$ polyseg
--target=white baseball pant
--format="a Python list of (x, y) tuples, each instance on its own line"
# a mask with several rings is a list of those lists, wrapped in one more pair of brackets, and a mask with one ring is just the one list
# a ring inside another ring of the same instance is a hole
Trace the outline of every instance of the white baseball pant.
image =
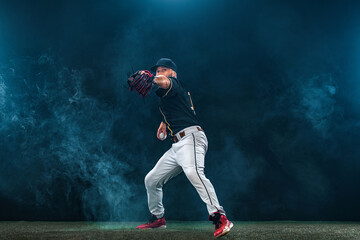
[[(180, 131), (180, 132), (185, 131), (185, 136), (177, 142), (172, 144), (172, 146), (159, 160), (153, 169), (145, 176), (145, 184), (147, 192), (149, 211), (160, 219), (164, 214), (164, 209), (162, 201), (163, 195), (162, 187), (168, 181), (183, 171), (191, 183), (195, 188), (203, 201), (206, 204), (209, 215), (215, 212), (225, 213), (222, 206), (220, 206), (213, 186), (209, 180), (205, 177), (204, 168), (205, 155), (208, 148), (208, 141), (204, 132), (197, 129), (198, 126), (191, 126)], [(179, 132), (175, 135), (179, 138)]]

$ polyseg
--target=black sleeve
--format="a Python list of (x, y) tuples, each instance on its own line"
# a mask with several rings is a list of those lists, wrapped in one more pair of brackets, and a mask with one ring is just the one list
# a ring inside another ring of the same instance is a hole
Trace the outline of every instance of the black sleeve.
[(180, 87), (179, 83), (177, 79), (172, 77), (169, 77), (170, 83), (169, 87), (167, 89), (159, 88), (156, 91), (157, 96), (161, 97), (172, 96), (176, 95)]

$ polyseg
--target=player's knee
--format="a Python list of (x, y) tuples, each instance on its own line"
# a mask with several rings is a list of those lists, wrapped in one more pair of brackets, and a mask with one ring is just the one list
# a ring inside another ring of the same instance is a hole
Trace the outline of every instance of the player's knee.
[(147, 188), (152, 188), (156, 186), (157, 184), (156, 180), (153, 174), (151, 173), (153, 172), (149, 172), (146, 176), (144, 180), (145, 186)]

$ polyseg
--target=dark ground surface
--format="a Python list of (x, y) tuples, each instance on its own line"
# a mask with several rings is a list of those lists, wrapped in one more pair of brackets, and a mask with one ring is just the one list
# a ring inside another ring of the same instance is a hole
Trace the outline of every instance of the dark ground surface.
[[(20, 221), (18, 222), (0, 222), (0, 239), (102, 239), (213, 239), (213, 225), (208, 222), (183, 222), (167, 221), (167, 229), (157, 230), (138, 230), (134, 228), (141, 223), (131, 222), (126, 223), (120, 222), (32, 222)], [(236, 222), (230, 233), (220, 239), (254, 239), (258, 240), (267, 239), (275, 240), (288, 239), (307, 239), (322, 239), (326, 240), (333, 239), (360, 239), (360, 222), (302, 222), (283, 221), (279, 222)]]

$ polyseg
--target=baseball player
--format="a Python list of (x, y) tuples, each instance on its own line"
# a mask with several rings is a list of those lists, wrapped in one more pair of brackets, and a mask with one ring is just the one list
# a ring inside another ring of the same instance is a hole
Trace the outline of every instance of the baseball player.
[(160, 99), (160, 103), (159, 110), (163, 118), (157, 131), (157, 139), (164, 140), (168, 135), (173, 142), (171, 147), (159, 160), (155, 166), (145, 177), (145, 184), (147, 192), (148, 202), (148, 206), (152, 216), (149, 222), (138, 226), (137, 229), (162, 228), (166, 228), (166, 224), (164, 216), (164, 207), (162, 201), (163, 196), (162, 187), (171, 179), (183, 171), (206, 205), (209, 213), (209, 220), (215, 224), (215, 230), (214, 237), (219, 237), (228, 233), (234, 224), (228, 220), (225, 214), (224, 208), (220, 205), (213, 186), (204, 174), (205, 160), (205, 155), (208, 149), (208, 141), (204, 131), (201, 127), (198, 121), (191, 97), (190, 92), (186, 91), (180, 79), (177, 78), (177, 67), (171, 59), (166, 58), (162, 58), (150, 69), (157, 74), (154, 76), (148, 71), (139, 71), (130, 77), (128, 82), (131, 89), (136, 89), (144, 98), (151, 89), (151, 84), (159, 86), (155, 93)]

